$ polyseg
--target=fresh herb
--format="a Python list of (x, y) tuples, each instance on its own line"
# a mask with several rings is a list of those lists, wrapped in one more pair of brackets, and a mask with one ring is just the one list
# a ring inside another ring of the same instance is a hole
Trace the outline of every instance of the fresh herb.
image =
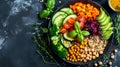
[(87, 31), (85, 30), (82, 31), (78, 22), (75, 22), (74, 26), (75, 28), (75, 30), (71, 31), (69, 34), (70, 37), (76, 37), (76, 35), (79, 41), (83, 41), (84, 40), (84, 36), (87, 36), (91, 34)]
[(47, 8), (43, 10), (39, 13), (40, 18), (46, 18), (52, 13), (50, 12), (54, 12), (52, 11), (55, 6), (55, 0), (47, 0), (46, 2), (46, 6)]
[(104, 61), (109, 60), (110, 56), (105, 54), (104, 53), (103, 58)]
[(117, 37), (115, 37), (119, 44), (120, 44), (120, 15), (117, 15), (114, 20), (115, 24), (116, 36)]
[[(37, 55), (40, 55), (44, 63), (51, 64), (55, 64), (60, 66), (58, 62), (56, 61), (52, 55), (50, 50), (48, 46), (47, 39), (47, 37), (43, 37), (42, 35), (44, 34), (40, 34), (39, 30), (40, 31), (41, 29), (43, 33), (49, 32), (48, 31), (48, 29), (46, 28), (41, 28), (40, 30), (39, 24), (40, 23), (36, 22), (35, 27), (35, 31), (36, 33), (33, 37), (34, 43), (37, 45), (38, 49), (36, 52), (39, 54)], [(49, 60), (48, 61), (48, 59), (49, 59)]]
[(43, 33), (47, 33), (48, 32), (48, 28), (41, 28)]

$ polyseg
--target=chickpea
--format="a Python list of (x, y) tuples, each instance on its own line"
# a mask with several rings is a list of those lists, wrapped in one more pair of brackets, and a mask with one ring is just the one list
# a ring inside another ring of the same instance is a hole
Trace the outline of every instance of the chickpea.
[(103, 54), (103, 51), (99, 51), (100, 54)]
[(114, 59), (116, 57), (113, 55), (111, 55), (111, 59)]
[(90, 56), (92, 53), (93, 52), (89, 52)]
[(93, 55), (96, 55), (96, 52), (93, 52)]
[(117, 52), (119, 51), (116, 49), (114, 49), (115, 54)]
[(87, 60), (85, 59), (82, 61), (87, 62)]
[(91, 51), (94, 52), (94, 49), (92, 47)]
[(93, 56), (91, 57), (94, 59), (97, 57)]
[(96, 57), (99, 57), (99, 54), (97, 52)]
[(91, 58), (87, 57), (85, 58), (88, 60)]
[(98, 67), (98, 64), (96, 63), (93, 64), (95, 65), (93, 66)]
[(112, 62), (107, 63), (111, 66), (112, 64)]
[(99, 65), (102, 65), (102, 63), (103, 62), (99, 61)]
[(90, 60), (88, 61), (92, 60), (91, 56), (88, 60)]
[(68, 58), (67, 56), (67, 60), (70, 60), (69, 56)]

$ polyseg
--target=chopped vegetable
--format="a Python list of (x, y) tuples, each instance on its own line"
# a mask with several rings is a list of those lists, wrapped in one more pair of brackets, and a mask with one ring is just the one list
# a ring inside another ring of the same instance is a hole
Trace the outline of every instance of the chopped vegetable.
[(75, 3), (74, 5), (70, 5), (70, 8), (73, 9), (74, 13), (75, 13), (79, 16), (83, 15), (82, 16), (84, 15), (85, 16), (90, 20), (92, 20), (94, 18), (95, 19), (99, 14), (100, 13), (98, 9), (90, 4), (86, 4), (79, 2)]

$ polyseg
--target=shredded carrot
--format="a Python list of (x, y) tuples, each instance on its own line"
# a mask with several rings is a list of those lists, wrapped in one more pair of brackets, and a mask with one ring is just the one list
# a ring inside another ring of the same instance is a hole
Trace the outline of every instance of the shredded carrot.
[(91, 20), (92, 19), (96, 19), (96, 18), (100, 13), (98, 9), (92, 5), (88, 3), (89, 4), (80, 3), (82, 2), (78, 2), (73, 5), (70, 5), (70, 7), (74, 12), (75, 13), (79, 16), (79, 15), (82, 16), (84, 15), (88, 17), (87, 18)]

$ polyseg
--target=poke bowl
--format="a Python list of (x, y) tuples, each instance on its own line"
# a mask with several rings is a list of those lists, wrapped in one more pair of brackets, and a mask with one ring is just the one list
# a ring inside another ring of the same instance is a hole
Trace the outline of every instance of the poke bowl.
[(109, 48), (112, 44), (113, 40), (113, 24), (109, 14), (102, 6), (97, 3), (93, 1), (75, 0), (73, 1), (71, 1), (62, 6), (57, 10), (55, 12), (52, 16), (48, 26), (49, 30), (49, 38), (50, 45), (54, 53), (60, 57), (58, 58), (60, 58), (69, 63), (74, 64), (79, 64), (89, 63), (99, 59), (102, 55), (108, 52)]

